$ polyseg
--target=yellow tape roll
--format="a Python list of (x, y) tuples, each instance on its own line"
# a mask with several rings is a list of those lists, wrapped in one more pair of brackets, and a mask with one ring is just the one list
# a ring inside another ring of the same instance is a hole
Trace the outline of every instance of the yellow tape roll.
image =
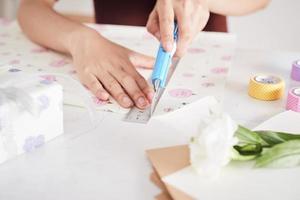
[(252, 97), (261, 100), (269, 101), (274, 100), (280, 99), (283, 96), (284, 90), (285, 85), (283, 80), (279, 77), (270, 75), (259, 75), (251, 78), (249, 83), (248, 94)]

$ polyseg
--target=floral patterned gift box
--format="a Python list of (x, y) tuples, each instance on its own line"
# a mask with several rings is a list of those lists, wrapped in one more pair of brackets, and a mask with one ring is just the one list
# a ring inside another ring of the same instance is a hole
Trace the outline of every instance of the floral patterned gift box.
[(45, 76), (39, 77), (22, 73), (18, 75), (0, 75), (0, 163), (1, 163), (25, 152), (30, 152), (41, 146), (48, 141), (63, 133), (63, 114), (62, 107), (63, 91), (61, 86), (54, 81), (46, 79)]

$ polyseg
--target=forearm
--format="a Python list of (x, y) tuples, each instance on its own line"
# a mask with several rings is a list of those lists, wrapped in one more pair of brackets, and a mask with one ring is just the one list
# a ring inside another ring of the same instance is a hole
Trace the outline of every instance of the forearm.
[(209, 4), (209, 8), (211, 12), (218, 14), (231, 16), (235, 16), (248, 14), (264, 8), (266, 7), (270, 0), (208, 0)]
[(18, 14), (18, 20), (23, 30), (28, 37), (35, 42), (42, 45), (55, 50), (66, 53), (70, 53), (72, 44), (75, 40), (74, 37), (80, 38), (79, 33), (84, 37), (84, 35), (88, 35), (92, 30), (78, 23), (71, 21), (67, 19), (55, 12), (52, 8), (55, 1), (53, 0), (23, 0), (21, 2)]

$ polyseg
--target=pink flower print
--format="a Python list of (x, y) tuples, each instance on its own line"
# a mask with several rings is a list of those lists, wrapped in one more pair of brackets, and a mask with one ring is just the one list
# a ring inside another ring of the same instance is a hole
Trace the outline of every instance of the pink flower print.
[(0, 33), (0, 37), (6, 38), (10, 36), (8, 33), (2, 33), (1, 35)]
[(204, 82), (206, 83), (202, 83), (201, 85), (206, 88), (210, 87), (214, 87), (216, 85), (214, 83), (210, 82)]
[(12, 21), (4, 18), (1, 18), (0, 20), (0, 24), (1, 26), (5, 26), (10, 25)]
[(192, 48), (188, 48), (187, 52), (193, 54), (197, 54), (206, 52), (206, 50), (201, 48), (194, 48), (190, 47)]
[(224, 55), (226, 56), (222, 56), (221, 59), (221, 60), (225, 61), (229, 61), (233, 58), (229, 55)]
[(47, 109), (49, 107), (50, 103), (50, 102), (49, 98), (45, 95), (42, 95), (38, 97), (39, 106), (41, 111)]
[(93, 97), (93, 102), (97, 105), (106, 105), (107, 103), (107, 101), (105, 101), (101, 100), (96, 97)]
[(215, 74), (227, 74), (228, 72), (228, 68), (224, 67), (218, 67), (211, 69), (211, 72)]
[(48, 84), (52, 84), (53, 82), (57, 81), (56, 77), (53, 75), (44, 75), (40, 76), (43, 80), (40, 81), (40, 83), (48, 85)]
[(42, 47), (38, 47), (33, 49), (30, 51), (33, 53), (44, 53), (50, 51), (47, 49)]
[(65, 65), (69, 63), (65, 60), (63, 59), (59, 59), (61, 60), (56, 60), (51, 62), (49, 65), (52, 67), (58, 68), (61, 67), (65, 66)]
[(12, 60), (8, 63), (11, 65), (15, 65), (20, 64), (20, 60), (15, 59), (13, 60)]
[(44, 135), (39, 135), (35, 137), (33, 136), (31, 136), (26, 138), (24, 143), (23, 146), (23, 150), (26, 152), (31, 152), (40, 147), (44, 145), (45, 141), (45, 139)]
[(172, 89), (174, 90), (170, 90), (169, 93), (170, 96), (176, 98), (187, 98), (191, 96), (193, 94), (191, 90), (187, 89)]
[(187, 78), (195, 77), (194, 76), (194, 74), (192, 73), (184, 73), (181, 75)]

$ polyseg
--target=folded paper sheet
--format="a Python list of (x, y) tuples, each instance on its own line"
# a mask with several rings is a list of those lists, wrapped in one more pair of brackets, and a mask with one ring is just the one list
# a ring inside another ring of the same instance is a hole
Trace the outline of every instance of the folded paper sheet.
[(189, 151), (188, 146), (175, 146), (175, 147), (156, 149), (151, 150), (147, 151), (148, 158), (149, 158), (157, 174), (151, 175), (153, 176), (152, 180), (162, 189), (164, 195), (161, 195), (157, 198), (167, 197), (166, 192), (168, 192), (171, 198), (175, 200), (191, 200), (192, 197), (178, 189), (167, 183), (165, 185), (166, 190), (164, 190), (164, 183), (157, 181), (180, 170), (188, 166), (189, 166)]
[(63, 105), (62, 101), (63, 97), (62, 87), (56, 83), (43, 78), (30, 76), (26, 78), (25, 72), (17, 78), (11, 75), (9, 76), (0, 75), (0, 163), (5, 161), (25, 152), (29, 152), (41, 146), (48, 141), (63, 133), (63, 113), (62, 109)]
[[(264, 198), (265, 199), (279, 200), (284, 199), (295, 200), (299, 199), (300, 192), (298, 188), (300, 177), (299, 167), (284, 169), (273, 169), (253, 168), (252, 163), (243, 163), (233, 162), (223, 169), (219, 179), (211, 181), (196, 175), (194, 170), (189, 166), (189, 159), (188, 146), (176, 146), (168, 148), (150, 150), (147, 152), (151, 162), (168, 189), (171, 196), (175, 199), (179, 199), (177, 194), (170, 190), (170, 186), (184, 194), (193, 199), (222, 199), (225, 197), (232, 200), (238, 200), (242, 199), (247, 200)], [(299, 124), (300, 118), (300, 114), (290, 111), (286, 111), (266, 121), (255, 129), (260, 130), (288, 131), (296, 134), (300, 134), (300, 129)], [(286, 123), (287, 120), (293, 123)]]
[(211, 115), (210, 114), (211, 110), (215, 110), (220, 108), (222, 106), (221, 105), (214, 96), (206, 96), (192, 103), (186, 105), (180, 109), (167, 113), (163, 115), (153, 116), (150, 121), (149, 124), (159, 121), (169, 126), (170, 130), (172, 129), (177, 131), (181, 133), (181, 135), (185, 135), (189, 137), (189, 138), (197, 134), (201, 124), (200, 123), (200, 119), (205, 118), (206, 118)]
[[(160, 104), (157, 109), (157, 114), (170, 112), (201, 98), (208, 95), (213, 95), (221, 99), (226, 78), (231, 62), (233, 56), (235, 37), (229, 34), (221, 33), (201, 33), (188, 50), (186, 56), (181, 60)], [(16, 73), (20, 71), (61, 73), (69, 75), (73, 77), (77, 77), (76, 73), (71, 60), (68, 56), (58, 54), (37, 45), (31, 42), (24, 36), (16, 22), (7, 22), (2, 24), (0, 31), (0, 71), (8, 71), (11, 73)], [(111, 40), (139, 52), (155, 57), (158, 46), (158, 43), (144, 28), (138, 27), (116, 26), (108, 25), (89, 25)], [(48, 79), (55, 80), (62, 84), (65, 92), (64, 101), (67, 104), (82, 106), (82, 102), (77, 98), (73, 89), (66, 81), (52, 75)], [(91, 94), (91, 97), (95, 103), (97, 109), (115, 112), (124, 113), (129, 111), (120, 107), (117, 103), (112, 100), (106, 102), (100, 101)], [(151, 70), (141, 69), (139, 71), (147, 80), (151, 74)]]

